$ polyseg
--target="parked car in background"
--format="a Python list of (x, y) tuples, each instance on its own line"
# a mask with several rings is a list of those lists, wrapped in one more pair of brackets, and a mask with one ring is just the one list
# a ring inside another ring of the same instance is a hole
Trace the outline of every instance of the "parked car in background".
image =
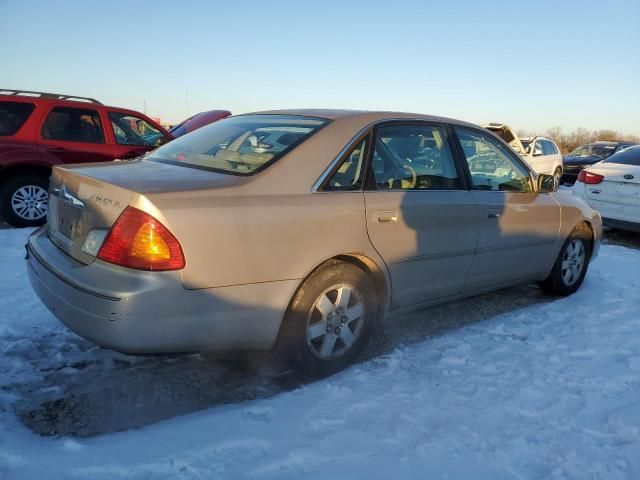
[(209, 124), (230, 116), (232, 112), (225, 110), (212, 110), (210, 111), (202, 112), (197, 114), (170, 128), (170, 132), (174, 137), (178, 137)]
[(588, 166), (581, 171), (573, 188), (573, 194), (579, 197), (600, 212), (605, 226), (632, 231), (640, 232), (640, 146), (625, 148), (594, 165)]
[(431, 305), (535, 280), (550, 294), (568, 295), (578, 290), (601, 239), (600, 215), (568, 192), (557, 192), (554, 177), (537, 174), (498, 137), (475, 125), (445, 118), (401, 113), (313, 110), (293, 110), (241, 115), (217, 121), (135, 160), (104, 165), (59, 166), (53, 170), (51, 206), (47, 226), (30, 236), (27, 249), (29, 277), (41, 301), (73, 331), (107, 348), (134, 353), (280, 348), (298, 369), (314, 375), (328, 375), (349, 365), (366, 345), (376, 325), (387, 311)]
[(563, 160), (558, 147), (552, 140), (540, 136), (519, 138), (515, 131), (507, 125), (499, 123), (491, 123), (483, 126), (504, 140), (529, 163), (530, 166), (538, 173), (553, 175), (559, 183), (563, 170)]
[(562, 178), (562, 182), (572, 184), (576, 181), (582, 169), (601, 161), (616, 153), (635, 145), (635, 142), (628, 142), (622, 141), (618, 142), (608, 141), (598, 141), (580, 146), (564, 157), (564, 172)]
[(174, 138), (164, 128), (143, 114), (132, 110), (106, 106), (91, 98), (27, 91), (0, 89), (0, 213), (10, 224), (21, 227), (41, 225), (46, 219), (48, 200), (48, 187), (51, 170), (56, 165), (134, 158)]

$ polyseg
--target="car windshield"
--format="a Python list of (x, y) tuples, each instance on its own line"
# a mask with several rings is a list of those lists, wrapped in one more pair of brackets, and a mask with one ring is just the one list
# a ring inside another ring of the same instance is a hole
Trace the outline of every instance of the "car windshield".
[(571, 152), (569, 156), (574, 157), (592, 157), (605, 158), (613, 154), (615, 150), (616, 146), (614, 145), (596, 145), (592, 144), (590, 145), (584, 145), (577, 148)]
[(203, 127), (181, 137), (154, 151), (150, 160), (218, 171), (238, 175), (249, 175), (263, 169), (288, 152), (329, 122), (325, 119), (287, 115), (245, 115), (225, 119)]
[(521, 143), (525, 151), (525, 152), (529, 152), (530, 144), (531, 144), (531, 140), (522, 140), (521, 138)]
[(630, 165), (636, 166), (640, 166), (640, 146), (633, 147), (627, 148), (609, 157), (601, 163), (612, 163)]

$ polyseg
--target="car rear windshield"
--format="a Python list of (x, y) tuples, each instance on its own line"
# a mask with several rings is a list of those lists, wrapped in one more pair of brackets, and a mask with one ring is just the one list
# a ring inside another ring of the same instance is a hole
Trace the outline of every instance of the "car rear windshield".
[(0, 136), (10, 136), (15, 135), (29, 117), (35, 108), (34, 104), (21, 102), (14, 102), (0, 101)]
[(602, 163), (612, 163), (630, 165), (636, 166), (640, 166), (640, 146), (636, 146), (634, 147), (628, 148), (605, 159)]
[(577, 148), (571, 152), (569, 156), (574, 157), (592, 157), (605, 158), (609, 156), (614, 153), (616, 146), (614, 145), (584, 145)]
[(290, 151), (329, 122), (329, 120), (320, 118), (288, 115), (242, 115), (221, 120), (178, 138), (151, 153), (150, 160), (181, 165), (239, 175), (250, 175), (265, 168)]

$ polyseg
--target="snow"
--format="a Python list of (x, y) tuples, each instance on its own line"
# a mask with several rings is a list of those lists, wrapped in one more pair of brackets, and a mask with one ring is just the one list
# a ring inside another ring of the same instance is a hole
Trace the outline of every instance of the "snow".
[[(26, 230), (0, 230), (0, 479), (226, 479), (337, 478), (540, 479), (640, 479), (640, 251), (605, 244), (589, 272), (583, 288), (569, 298), (528, 306), (407, 346), (355, 366), (338, 375), (263, 399), (218, 406), (132, 430), (89, 438), (41, 437), (26, 428), (15, 413), (38, 392), (35, 387), (48, 369), (59, 369), (60, 385), (43, 387), (64, 393), (65, 379), (72, 383), (80, 364), (100, 359), (100, 368), (115, 369), (116, 361), (126, 357), (96, 348), (69, 332), (47, 312), (29, 288), (23, 258)], [(427, 310), (417, 313), (429, 321)]]

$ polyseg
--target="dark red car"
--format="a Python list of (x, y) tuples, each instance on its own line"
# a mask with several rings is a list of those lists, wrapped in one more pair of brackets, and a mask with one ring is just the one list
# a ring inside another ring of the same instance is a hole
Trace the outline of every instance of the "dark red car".
[(137, 157), (156, 147), (173, 139), (173, 135), (148, 117), (136, 111), (106, 106), (91, 98), (25, 91), (0, 89), (0, 213), (5, 220), (15, 226), (35, 226), (45, 222), (48, 202), (48, 185), (52, 166), (71, 163), (107, 161)]
[(170, 130), (170, 132), (175, 138), (191, 132), (206, 125), (210, 124), (227, 117), (231, 115), (231, 112), (226, 110), (211, 110), (209, 111), (201, 112), (193, 116), (174, 126)]

